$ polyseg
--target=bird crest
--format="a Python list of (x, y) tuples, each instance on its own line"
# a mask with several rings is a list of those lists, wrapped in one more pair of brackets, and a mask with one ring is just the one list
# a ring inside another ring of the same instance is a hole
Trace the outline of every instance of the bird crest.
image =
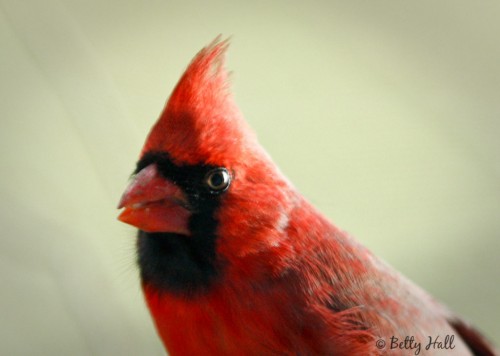
[(229, 90), (228, 73), (224, 66), (225, 54), (229, 44), (228, 40), (221, 41), (219, 36), (213, 42), (199, 52), (189, 65), (173, 91), (162, 113), (150, 133), (142, 152), (161, 151), (168, 152), (175, 161), (185, 164), (196, 164), (202, 162), (221, 165), (239, 155), (250, 130), (245, 123), (240, 112), (235, 103)]

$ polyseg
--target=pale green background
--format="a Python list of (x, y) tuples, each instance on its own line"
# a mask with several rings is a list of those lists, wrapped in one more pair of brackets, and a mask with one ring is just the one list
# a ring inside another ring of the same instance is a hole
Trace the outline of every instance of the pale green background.
[(45, 0), (0, 0), (0, 159), (0, 225), (0, 355), (159, 355), (164, 354), (141, 298), (134, 259), (134, 229), (116, 221), (115, 206), (131, 172), (144, 139), (176, 81), (194, 54), (218, 34), (233, 37), (228, 59), (237, 102), (264, 145), (291, 180), (322, 211), (374, 251), (500, 343), (500, 241), (500, 139), (500, 3), (492, 1), (205, 1)]

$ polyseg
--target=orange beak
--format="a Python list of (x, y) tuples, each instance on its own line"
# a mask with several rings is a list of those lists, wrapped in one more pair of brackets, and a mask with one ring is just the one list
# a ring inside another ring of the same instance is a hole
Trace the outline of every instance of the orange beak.
[(159, 173), (156, 164), (151, 164), (140, 171), (133, 179), (126, 189), (119, 203), (118, 208), (125, 208), (119, 216), (118, 219), (123, 222), (127, 223), (147, 232), (157, 232), (176, 233), (186, 235), (190, 235), (188, 224), (189, 218), (191, 214), (188, 208), (188, 203), (184, 194), (180, 188), (172, 182), (162, 177)]

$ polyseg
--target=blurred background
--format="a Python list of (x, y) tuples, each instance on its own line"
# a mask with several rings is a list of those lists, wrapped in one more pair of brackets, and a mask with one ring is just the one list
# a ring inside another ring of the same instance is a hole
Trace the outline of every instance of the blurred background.
[(500, 341), (500, 257), (500, 40), (500, 3), (459, 1), (272, 1), (202, 1), (0, 0), (0, 173), (0, 355), (164, 355), (141, 296), (134, 252), (134, 229), (116, 221), (116, 205), (132, 171), (144, 139), (185, 67), (197, 51), (219, 34), (232, 37), (228, 58), (236, 100), (263, 144), (292, 181), (318, 207), (336, 223), (480, 329), (498, 345)]

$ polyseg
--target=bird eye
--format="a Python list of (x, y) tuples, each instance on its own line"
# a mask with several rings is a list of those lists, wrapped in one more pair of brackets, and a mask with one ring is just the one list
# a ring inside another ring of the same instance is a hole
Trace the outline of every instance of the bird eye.
[(227, 169), (223, 168), (215, 168), (208, 172), (205, 177), (205, 183), (208, 187), (213, 193), (218, 193), (226, 190), (229, 186), (231, 182), (231, 177)]

